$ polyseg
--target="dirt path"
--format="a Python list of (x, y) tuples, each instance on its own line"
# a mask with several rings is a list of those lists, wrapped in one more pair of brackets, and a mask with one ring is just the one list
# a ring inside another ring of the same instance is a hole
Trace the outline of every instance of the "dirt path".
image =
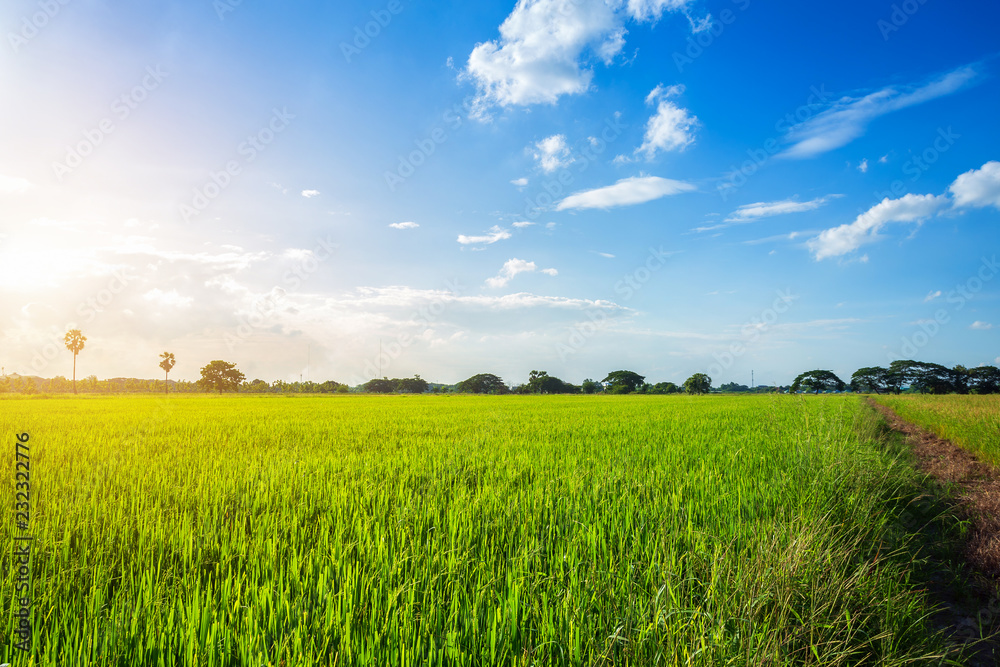
[[(972, 590), (957, 592), (943, 576), (929, 588), (943, 610), (935, 616), (935, 625), (949, 631), (955, 641), (965, 643), (978, 638), (984, 628), (987, 635), (1000, 632), (1000, 469), (978, 460), (973, 454), (925, 430), (902, 419), (890, 409), (868, 398), (867, 403), (882, 414), (893, 429), (904, 434), (916, 458), (917, 467), (937, 484), (952, 489), (954, 500), (953, 510), (960, 518), (969, 522), (968, 535), (962, 551), (963, 563), (942, 565), (942, 571), (954, 570), (955, 565), (963, 566), (974, 581)], [(1000, 644), (995, 637), (991, 642), (981, 642), (968, 666), (1000, 665)]]

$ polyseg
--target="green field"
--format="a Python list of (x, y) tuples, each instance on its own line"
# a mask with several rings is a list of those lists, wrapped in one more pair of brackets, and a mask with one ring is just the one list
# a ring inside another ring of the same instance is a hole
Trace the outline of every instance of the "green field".
[(877, 396), (880, 403), (890, 408), (905, 420), (918, 425), (976, 454), (995, 465), (1000, 465), (1000, 395), (942, 395), (912, 396)]
[[(646, 396), (494, 397), (441, 396), (375, 397), (144, 397), (0, 399), (0, 422), (14, 470), (14, 433), (31, 433), (34, 665), (714, 665), (874, 665), (941, 664), (943, 641), (926, 630), (927, 603), (900, 535), (900, 516), (918, 488), (918, 478), (871, 409), (849, 396), (650, 397)], [(7, 562), (0, 587), (6, 619), (10, 619), (13, 580)], [(11, 650), (6, 631), (0, 660), (26, 666), (28, 658)], [(6, 546), (15, 536), (12, 511), (0, 530)], [(4, 486), (5, 502), (14, 507), (13, 483)]]

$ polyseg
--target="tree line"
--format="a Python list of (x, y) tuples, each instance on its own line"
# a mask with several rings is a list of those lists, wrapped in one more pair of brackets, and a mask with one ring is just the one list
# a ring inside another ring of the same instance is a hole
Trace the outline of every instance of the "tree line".
[[(578, 386), (541, 371), (532, 370), (525, 383), (509, 385), (499, 376), (488, 373), (477, 374), (454, 385), (431, 384), (417, 375), (412, 378), (375, 378), (356, 388), (331, 380), (320, 383), (253, 380), (249, 382), (234, 363), (214, 359), (201, 369), (201, 378), (196, 382), (169, 382), (169, 374), (177, 362), (172, 352), (162, 352), (158, 367), (164, 371), (164, 381), (118, 378), (100, 381), (93, 374), (83, 381), (85, 390), (95, 393), (123, 393), (159, 391), (189, 393), (211, 391), (249, 393), (340, 393), (411, 394), (447, 392), (482, 394), (673, 394), (677, 393), (704, 394), (713, 391), (711, 377), (697, 372), (680, 385), (670, 382), (648, 383), (645, 376), (629, 370), (612, 371), (602, 381), (587, 378)], [(830, 370), (814, 370), (800, 373), (790, 387), (748, 387), (734, 383), (725, 384), (718, 390), (723, 392), (776, 391), (796, 393), (804, 391), (816, 393), (847, 391), (877, 394), (911, 392), (938, 394), (1000, 394), (1000, 369), (992, 366), (967, 367), (960, 365), (949, 368), (938, 364), (908, 360), (896, 360), (887, 367), (866, 367), (853, 372), (849, 385)], [(61, 376), (52, 378), (0, 377), (0, 393), (24, 393), (77, 391), (76, 369), (78, 356), (85, 346), (86, 338), (79, 329), (72, 329), (63, 337), (67, 348), (73, 355), (73, 373), (72, 382)]]

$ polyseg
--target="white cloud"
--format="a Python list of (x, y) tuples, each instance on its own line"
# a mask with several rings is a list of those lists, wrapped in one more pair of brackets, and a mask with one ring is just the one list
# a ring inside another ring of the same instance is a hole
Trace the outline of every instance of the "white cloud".
[(741, 223), (774, 216), (810, 211), (820, 208), (832, 199), (841, 197), (843, 195), (828, 195), (810, 201), (800, 202), (790, 199), (772, 202), (759, 202), (741, 206), (726, 218), (725, 222)]
[(949, 189), (954, 198), (956, 206), (986, 207), (993, 206), (1000, 209), (1000, 162), (990, 161), (977, 170), (971, 170), (957, 177)]
[(976, 330), (990, 330), (994, 327), (992, 324), (980, 321), (975, 321), (970, 327), (971, 329)]
[(932, 291), (928, 293), (924, 300), (924, 304), (930, 302), (942, 296), (942, 290), (935, 290), (937, 291)]
[[(990, 161), (981, 167), (962, 174), (949, 186), (949, 195), (920, 195), (908, 194), (899, 199), (891, 200), (887, 198), (861, 215), (852, 223), (823, 231), (820, 235), (807, 243), (817, 260), (849, 253), (864, 244), (877, 240), (877, 233), (885, 224), (893, 222), (918, 222), (944, 212), (949, 203), (955, 208), (993, 206), (1000, 209), (1000, 162)], [(866, 255), (861, 261), (867, 261)]]
[(550, 173), (556, 170), (567, 166), (573, 162), (570, 156), (570, 151), (564, 135), (553, 135), (534, 144), (533, 156), (538, 162), (543, 171)]
[(817, 237), (807, 242), (808, 247), (812, 250), (817, 260), (846, 254), (855, 250), (862, 245), (877, 240), (877, 235), (881, 228), (887, 224), (895, 222), (915, 222), (934, 216), (947, 205), (947, 198), (943, 196), (906, 194), (903, 198), (892, 200), (887, 198), (856, 218), (854, 222), (825, 230)]
[(190, 307), (194, 300), (192, 297), (182, 297), (176, 290), (172, 290), (164, 292), (157, 287), (145, 293), (143, 297), (146, 301), (150, 301), (162, 306), (179, 308), (184, 309)]
[(306, 198), (312, 198), (320, 195), (322, 193), (317, 190), (303, 190), (301, 194)]
[(525, 177), (520, 178), (516, 179), (510, 181), (512, 184), (520, 188), (526, 187), (529, 183), (529, 179)]
[(646, 97), (646, 104), (658, 103), (657, 111), (647, 122), (643, 144), (635, 152), (644, 153), (647, 159), (652, 159), (658, 151), (681, 151), (694, 142), (693, 131), (700, 125), (697, 117), (690, 115), (688, 111), (671, 102), (668, 98), (683, 92), (683, 86), (672, 86), (666, 89), (660, 84)]
[(954, 93), (969, 85), (978, 74), (974, 66), (966, 66), (951, 72), (941, 78), (919, 87), (909, 86), (902, 90), (888, 87), (860, 98), (845, 97), (837, 101), (828, 109), (792, 127), (785, 138), (793, 145), (780, 155), (790, 158), (810, 158), (846, 145), (864, 135), (870, 122), (884, 115)]
[(884, 164), (888, 163), (889, 157), (888, 153), (879, 158), (879, 163)]
[(8, 177), (0, 174), (0, 195), (13, 194), (22, 194), (32, 187), (32, 184), (27, 180), (23, 178)]
[(465, 245), (476, 244), (492, 244), (502, 240), (506, 240), (511, 238), (510, 232), (498, 226), (494, 226), (489, 229), (489, 234), (478, 236), (473, 236), (459, 235), (457, 239), (458, 243)]
[(603, 252), (596, 252), (599, 256), (610, 259), (612, 259), (616, 257), (614, 254)]
[[(515, 258), (511, 258), (505, 263), (497, 276), (487, 279), (486, 286), (493, 288), (501, 288), (505, 286), (517, 275), (521, 273), (530, 273), (536, 271), (537, 267), (535, 263)], [(559, 272), (555, 269), (551, 268), (549, 269), (543, 269), (541, 272), (555, 277)]]
[(573, 194), (561, 201), (557, 206), (557, 210), (601, 208), (606, 209), (644, 203), (675, 194), (696, 190), (694, 185), (681, 181), (652, 176), (641, 176), (622, 179), (613, 185)]
[(394, 229), (401, 230), (415, 229), (420, 227), (418, 223), (410, 221), (405, 221), (407, 222), (393, 223), (389, 224), (389, 227)]
[(516, 228), (526, 228), (535, 225), (537, 223), (526, 221), (517, 221), (519, 222), (514, 222), (512, 226)]
[(667, 11), (686, 11), (688, 2), (676, 0), (611, 0), (519, 0), (511, 13), (499, 28), (499, 39), (477, 44), (471, 53), (463, 75), (474, 80), (478, 91), (474, 104), (474, 115), (483, 118), (492, 106), (530, 105), (542, 103), (555, 104), (561, 96), (585, 93), (590, 87), (594, 71), (588, 66), (595, 57), (608, 65), (623, 49), (627, 32), (625, 25), (628, 20), (643, 22), (657, 21)]
[(867, 173), (869, 165), (867, 158), (861, 160), (857, 167), (857, 170), (862, 173)]

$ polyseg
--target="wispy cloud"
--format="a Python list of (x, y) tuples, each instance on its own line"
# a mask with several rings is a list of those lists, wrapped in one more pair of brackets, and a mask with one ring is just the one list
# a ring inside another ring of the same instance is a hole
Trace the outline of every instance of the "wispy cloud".
[[(521, 273), (530, 273), (536, 271), (537, 267), (535, 263), (515, 258), (511, 258), (505, 263), (497, 276), (487, 279), (486, 286), (493, 288), (501, 288), (505, 286), (517, 275)], [(548, 269), (543, 269), (541, 272), (551, 276), (558, 276), (558, 271), (552, 267)]]
[(556, 210), (603, 209), (640, 204), (668, 196), (696, 190), (695, 186), (686, 182), (652, 176), (642, 176), (623, 179), (613, 185), (573, 194), (559, 202)]
[(793, 145), (779, 155), (789, 158), (810, 158), (844, 146), (864, 135), (870, 123), (881, 116), (958, 92), (972, 83), (978, 75), (977, 69), (970, 65), (951, 72), (940, 78), (922, 86), (888, 87), (859, 98), (845, 97), (834, 103), (832, 107), (805, 121), (790, 128), (785, 139)]
[(529, 183), (529, 179), (525, 177), (520, 178), (511, 180), (510, 183), (520, 188), (525, 188)]
[(393, 223), (389, 224), (389, 227), (394, 229), (401, 230), (406, 230), (419, 228), (420, 226), (417, 222), (407, 221), (405, 222)]
[(528, 221), (517, 221), (519, 222), (514, 222), (512, 226), (516, 228), (525, 228), (536, 225), (536, 223)]
[(317, 190), (303, 190), (301, 194), (306, 198), (313, 198), (318, 196), (322, 193)]
[(31, 188), (32, 184), (27, 180), (23, 178), (17, 178), (5, 176), (0, 173), (0, 195), (11, 194), (22, 194)]
[(942, 296), (943, 292), (940, 290), (935, 290), (937, 291), (932, 291), (928, 293), (924, 300), (924, 304), (930, 302)]
[(869, 167), (869, 163), (866, 158), (861, 160), (857, 167), (857, 170), (862, 173), (867, 173)]
[(826, 230), (807, 244), (817, 260), (845, 255), (868, 243), (878, 240), (878, 233), (886, 224), (898, 222), (919, 222), (956, 208), (992, 206), (1000, 210), (1000, 162), (991, 161), (956, 178), (944, 195), (922, 195), (908, 194), (898, 199), (887, 198), (856, 218), (854, 222)]
[(506, 240), (511, 238), (510, 232), (496, 225), (491, 227), (488, 234), (477, 236), (458, 235), (457, 242), (464, 245), (483, 244), (492, 244), (502, 240)]
[(993, 324), (980, 321), (975, 321), (970, 327), (971, 329), (984, 331), (993, 329)]
[(726, 218), (725, 222), (741, 223), (774, 216), (791, 214), (815, 210), (823, 206), (833, 199), (842, 197), (844, 195), (834, 194), (803, 202), (792, 199), (770, 202), (759, 202), (741, 206)]

